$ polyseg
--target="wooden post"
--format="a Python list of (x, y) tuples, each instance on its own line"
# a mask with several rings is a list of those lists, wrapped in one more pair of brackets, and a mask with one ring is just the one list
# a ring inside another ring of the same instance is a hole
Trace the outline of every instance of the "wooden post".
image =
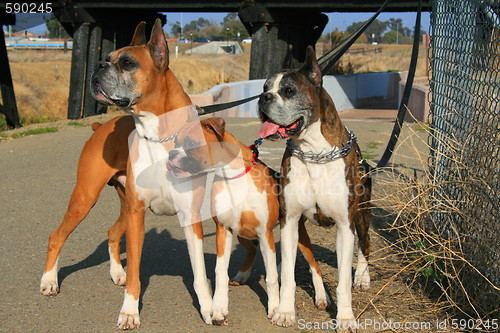
[[(0, 88), (2, 96), (3, 106), (1, 106), (0, 111), (2, 113), (5, 115), (7, 124), (10, 128), (14, 128), (21, 127), (18, 112), (15, 96), (13, 84), (11, 74), (10, 67), (8, 59), (7, 52), (3, 31), (0, 31)], [(0, 29), (3, 25), (3, 20), (0, 24)]]
[(84, 95), (83, 116), (84, 117), (92, 116), (97, 114), (97, 101), (95, 100), (90, 92), (90, 88), (92, 73), (94, 71), (95, 67), (100, 59), (101, 54), (101, 50), (102, 28), (100, 24), (92, 24), (90, 27), (90, 34), (88, 50), (87, 54), (86, 75), (86, 82)]
[[(109, 53), (115, 49), (115, 34), (116, 26), (114, 25), (106, 24), (102, 26), (101, 50), (101, 55), (100, 59), (101, 61), (105, 60)], [(107, 106), (101, 103), (97, 103), (97, 114), (102, 114), (107, 112)]]
[(79, 119), (82, 114), (83, 97), (85, 85), (85, 74), (89, 35), (89, 23), (82, 23), (75, 30), (73, 38), (73, 45), (71, 69), (70, 80), (70, 92), (68, 100), (68, 119)]
[(265, 8), (263, 4), (253, 2), (241, 7), (238, 14), (240, 18), (247, 30), (252, 36), (252, 45), (250, 69), (250, 79), (259, 79), (266, 78), (280, 71), (289, 44), (293, 46), (292, 53), (292, 67), (296, 68), (305, 60), (306, 48), (310, 45), (315, 45), (328, 21), (328, 17), (320, 12), (315, 10), (277, 9), (273, 9)]

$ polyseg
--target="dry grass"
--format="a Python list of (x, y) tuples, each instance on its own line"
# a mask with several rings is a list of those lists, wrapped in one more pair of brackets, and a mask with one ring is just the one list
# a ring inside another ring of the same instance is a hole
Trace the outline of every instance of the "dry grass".
[[(470, 236), (459, 231), (452, 225), (443, 225), (440, 219), (436, 219), (437, 213), (445, 215), (459, 214), (463, 224), (476, 224), (482, 221), (471, 221), (471, 217), (459, 209), (460, 205), (455, 197), (439, 197), (435, 194), (446, 186), (448, 181), (439, 180), (428, 170), (428, 153), (417, 147), (425, 145), (431, 150), (422, 131), (411, 130), (395, 152), (395, 158), (409, 161), (415, 168), (390, 168), (378, 173), (376, 177), (376, 195), (373, 202), (381, 211), (392, 217), (393, 222), (385, 228), (390, 246), (390, 252), (399, 254), (407, 263), (397, 274), (405, 274), (409, 286), (425, 290), (434, 302), (433, 308), (444, 310), (458, 321), (460, 331), (469, 332), (475, 331), (481, 323), (489, 323), (499, 315), (500, 295), (500, 288), (492, 283), (471, 260), (470, 253), (463, 250)], [(457, 168), (462, 170), (467, 167), (461, 161), (462, 143), (441, 136), (442, 143), (446, 148), (440, 151), (433, 151), (436, 160), (442, 158), (453, 159)], [(485, 332), (498, 331), (487, 324), (480, 329)], [(477, 180), (469, 178), (462, 181), (471, 184)], [(417, 128), (426, 128), (426, 124), (419, 124)], [(428, 135), (433, 136), (433, 132), (429, 130)]]
[[(350, 50), (359, 50), (364, 49), (366, 53), (346, 54), (340, 60), (345, 68), (349, 62), (353, 65), (354, 73), (384, 72), (393, 71), (404, 71), (408, 70), (410, 62), (412, 47), (411, 45), (377, 44), (379, 45), (363, 44), (354, 44)], [(426, 52), (424, 48), (420, 46), (416, 76), (421, 77), (426, 75)], [(330, 46), (323, 43), (318, 43), (317, 48), (319, 55), (329, 50)], [(374, 49), (381, 49), (381, 53), (375, 53)]]
[[(66, 118), (67, 112), (67, 101), (69, 93), (69, 84), (71, 53), (64, 53), (60, 51), (24, 51), (8, 50), (20, 117), (23, 124), (53, 121)], [(179, 55), (175, 57), (175, 44), (169, 45), (171, 52), (171, 67), (188, 93), (198, 93), (206, 91), (216, 85), (223, 83), (248, 79), (251, 44), (242, 45), (245, 51), (244, 55), (184, 55), (184, 51), (189, 48), (189, 44), (179, 45)], [(368, 50), (375, 47), (382, 47), (383, 53), (371, 53), (352, 55), (346, 55), (344, 61), (348, 60), (353, 64), (356, 73), (395, 70), (406, 70), (409, 64), (411, 49), (411, 45), (377, 45), (355, 44), (354, 48), (364, 47)], [(421, 57), (417, 74), (422, 76), (425, 72), (425, 59)], [(326, 52), (326, 46), (317, 45), (320, 54), (322, 46)]]

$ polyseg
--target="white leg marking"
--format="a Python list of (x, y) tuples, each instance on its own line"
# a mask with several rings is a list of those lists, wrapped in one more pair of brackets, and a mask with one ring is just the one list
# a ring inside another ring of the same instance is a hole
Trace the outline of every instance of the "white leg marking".
[(122, 266), (121, 261), (117, 262), (112, 254), (111, 249), (109, 246), (108, 249), (110, 260), (110, 275), (114, 283), (118, 285), (123, 286), (126, 284), (126, 273)]
[(183, 227), (186, 239), (193, 272), (194, 280), (193, 286), (197, 295), (200, 306), (200, 311), (204, 321), (208, 324), (212, 324), (211, 315), (212, 299), (206, 274), (203, 247), (203, 241), (197, 238), (192, 229), (192, 225), (188, 225)]
[(352, 263), (354, 243), (354, 235), (350, 229), (348, 221), (337, 223), (337, 233), (336, 246), (338, 266), (338, 271), (339, 281), (337, 289), (337, 306), (338, 310), (337, 315), (337, 321), (340, 328), (346, 330), (356, 328), (355, 318), (352, 309), (352, 296), (351, 292), (352, 284)]
[(331, 304), (331, 301), (325, 289), (322, 277), (318, 274), (317, 270), (313, 267), (310, 267), (310, 270), (315, 291), (315, 305), (318, 309), (325, 310), (329, 308)]
[(58, 279), (57, 272), (58, 274), (58, 263), (59, 257), (58, 257), (55, 264), (51, 270), (43, 273), (41, 280), (40, 287), (40, 292), (44, 295), (46, 296), (55, 295), (59, 292)]
[(229, 282), (228, 269), (232, 247), (232, 233), (228, 230), (226, 230), (224, 253), (221, 257), (217, 257), (216, 267), (215, 271), (216, 275), (216, 286), (212, 306), (212, 323), (215, 325), (227, 325), (226, 318), (228, 314), (228, 288)]
[(295, 322), (295, 291), (296, 285), (294, 276), (295, 274), (295, 264), (298, 242), (298, 222), (300, 215), (295, 218), (287, 218), (285, 225), (281, 228), (281, 253), (282, 257), (281, 268), (281, 278), (280, 301), (279, 307), (272, 319), (272, 323), (281, 326), (292, 326)]
[(359, 288), (363, 290), (366, 290), (370, 288), (370, 280), (369, 269), (367, 261), (360, 248), (358, 248), (358, 262), (357, 267), (355, 273), (354, 284), (354, 288)]
[(276, 254), (271, 248), (265, 233), (260, 237), (260, 246), (261, 252), (263, 256), (266, 272), (266, 283), (268, 298), (268, 318), (271, 319), (278, 310), (279, 302), (279, 291), (278, 276), (276, 260)]
[(129, 295), (125, 290), (124, 301), (120, 313), (118, 320), (117, 325), (119, 329), (130, 329), (137, 328), (140, 326), (139, 309), (139, 299), (135, 299), (132, 295)]

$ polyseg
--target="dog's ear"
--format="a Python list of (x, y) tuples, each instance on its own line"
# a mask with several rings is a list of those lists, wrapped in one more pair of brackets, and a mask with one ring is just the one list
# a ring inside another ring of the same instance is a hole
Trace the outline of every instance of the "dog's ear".
[(288, 44), (287, 48), (287, 52), (284, 59), (281, 69), (284, 70), (288, 69), (292, 69), (292, 64), (293, 58), (292, 51), (293, 47), (292, 44)]
[(209, 129), (213, 131), (218, 138), (222, 141), (222, 139), (224, 135), (225, 130), (225, 126), (226, 124), (224, 118), (214, 117), (212, 118), (203, 119), (202, 124), (205, 126)]
[(142, 21), (136, 27), (134, 35), (130, 44), (130, 46), (136, 46), (145, 45), (146, 43), (146, 37), (145, 30), (146, 22)]
[(306, 58), (304, 63), (298, 71), (302, 73), (307, 76), (310, 81), (317, 86), (322, 86), (322, 78), (321, 71), (318, 64), (316, 59), (316, 55), (313, 47), (308, 45), (306, 52)]
[(152, 30), (150, 39), (147, 44), (148, 47), (153, 60), (156, 67), (160, 69), (164, 69), (168, 68), (169, 64), (169, 52), (168, 47), (160, 19), (156, 19), (155, 23)]

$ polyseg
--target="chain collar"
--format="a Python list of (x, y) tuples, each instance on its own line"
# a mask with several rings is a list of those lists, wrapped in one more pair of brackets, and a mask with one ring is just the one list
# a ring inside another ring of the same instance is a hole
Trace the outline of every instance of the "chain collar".
[(176, 138), (179, 132), (177, 132), (172, 135), (168, 137), (159, 139), (152, 138), (145, 136), (140, 136), (141, 139), (144, 139), (151, 142), (156, 143), (162, 143), (170, 141)]
[(326, 152), (315, 153), (311, 152), (305, 152), (301, 150), (301, 148), (293, 143), (292, 139), (287, 140), (287, 145), (291, 150), (292, 154), (301, 160), (305, 162), (309, 162), (319, 164), (324, 164), (344, 157), (348, 155), (352, 149), (353, 143), (355, 143), (357, 139), (353, 132), (349, 131), (347, 127), (345, 127), (349, 134), (349, 139), (347, 143), (342, 143), (342, 147), (338, 149), (333, 149), (332, 151)]

